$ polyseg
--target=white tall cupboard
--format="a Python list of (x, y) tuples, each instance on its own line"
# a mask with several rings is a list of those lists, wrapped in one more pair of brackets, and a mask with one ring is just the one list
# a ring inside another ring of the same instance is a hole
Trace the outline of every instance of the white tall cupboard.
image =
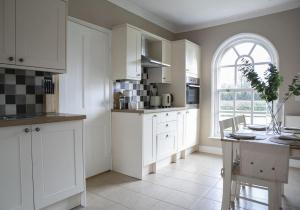
[(0, 0), (0, 67), (27, 69), (64, 73), (66, 66), (66, 28), (67, 6), (67, 2), (62, 0), (25, 0)]
[(73, 113), (84, 114), (87, 116), (84, 127), (86, 172), (86, 176), (89, 177), (111, 169), (110, 117), (110, 71), (110, 33), (109, 31), (85, 22), (70, 17), (68, 24), (68, 37), (67, 42), (68, 44), (67, 73), (60, 76), (60, 105), (59, 110), (63, 113)]

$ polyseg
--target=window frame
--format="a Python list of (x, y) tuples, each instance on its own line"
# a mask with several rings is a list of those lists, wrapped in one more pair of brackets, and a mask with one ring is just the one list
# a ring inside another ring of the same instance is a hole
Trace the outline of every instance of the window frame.
[[(223, 42), (218, 48), (215, 53), (213, 58), (211, 67), (212, 73), (211, 99), (212, 107), (211, 105), (212, 110), (211, 115), (211, 136), (217, 136), (218, 132), (217, 132), (216, 128), (218, 128), (218, 123), (216, 119), (220, 118), (219, 117), (219, 92), (222, 92), (222, 90), (219, 90), (217, 86), (218, 78), (218, 73), (220, 65), (221, 60), (226, 52), (231, 48), (235, 50), (234, 46), (247, 42), (251, 42), (255, 44), (254, 45), (251, 50), (252, 52), (256, 45), (262, 46), (269, 54), (271, 58), (271, 62), (279, 68), (279, 59), (277, 50), (274, 46), (269, 40), (262, 36), (256, 34), (250, 33), (241, 33), (231, 37)], [(252, 88), (246, 89), (248, 88), (239, 88), (233, 87), (235, 88), (224, 88), (223, 91), (229, 90), (233, 90), (233, 92), (239, 92), (239, 90), (246, 91), (251, 91), (252, 96), (251, 105), (252, 109), (250, 113), (252, 115), (257, 113), (253, 109), (253, 103), (254, 91)], [(257, 62), (260, 64), (267, 64), (264, 62)], [(228, 66), (236, 67), (236, 65), (228, 65)], [(234, 107), (234, 111), (229, 113), (236, 113), (236, 112)], [(236, 80), (237, 75), (235, 73), (235, 84)], [(240, 57), (238, 56), (237, 61)], [(235, 103), (234, 106), (235, 108)]]

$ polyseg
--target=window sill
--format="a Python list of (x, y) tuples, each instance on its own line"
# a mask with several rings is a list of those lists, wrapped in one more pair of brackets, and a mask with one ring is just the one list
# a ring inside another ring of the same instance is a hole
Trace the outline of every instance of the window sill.
[(221, 137), (217, 136), (209, 136), (208, 139), (217, 140), (221, 141)]

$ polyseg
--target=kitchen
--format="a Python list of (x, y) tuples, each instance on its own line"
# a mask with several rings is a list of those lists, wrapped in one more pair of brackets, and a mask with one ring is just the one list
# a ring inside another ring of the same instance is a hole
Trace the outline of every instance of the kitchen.
[[(189, 16), (179, 18), (176, 11), (170, 9), (174, 16), (172, 21), (161, 18), (166, 12), (156, 8), (159, 15), (150, 9), (156, 5), (137, 0), (120, 1), (116, 0), (43, 0), (0, 0), (0, 187), (0, 210), (21, 210), (118, 209), (226, 209), (232, 208), (245, 209), (278, 209), (272, 205), (269, 188), (258, 189), (251, 185), (249, 179), (237, 182), (234, 174), (228, 174), (229, 161), (239, 157), (240, 151), (234, 147), (229, 148), (230, 141), (224, 141), (219, 123), (228, 118), (243, 115), (248, 128), (269, 119), (262, 100), (257, 98), (253, 90), (239, 88), (232, 99), (230, 81), (238, 82), (239, 75), (231, 73), (214, 76), (211, 69), (220, 68), (216, 74), (234, 66), (228, 63), (223, 67), (223, 56), (229, 61), (234, 55), (226, 57), (231, 47), (239, 54), (238, 42), (232, 41), (217, 57), (218, 50), (231, 35), (248, 32), (244, 27), (229, 33), (226, 23), (234, 29), (236, 20), (196, 29), (187, 24), (183, 27), (177, 19), (187, 20)], [(279, 55), (283, 71), (296, 68), (293, 57), (289, 58), (290, 63), (287, 68), (286, 48), (282, 46), (293, 46), (253, 26), (248, 21), (267, 23), (273, 16), (284, 21), (278, 25), (290, 29), (297, 25), (294, 17), (298, 17), (300, 5), (291, 0), (281, 4), (275, 2), (273, 7), (256, 3), (257, 9), (263, 8), (271, 12), (242, 20), (242, 24), (250, 27), (250, 32), (262, 34), (274, 41), (275, 47), (260, 37), (247, 35), (245, 43), (255, 41), (248, 58), (261, 46), (270, 54), (270, 62), (277, 64)], [(298, 184), (299, 176), (298, 149), (294, 149), (290, 164), (288, 185), (285, 179), (283, 203), (277, 203), (284, 209), (300, 209)], [(285, 126), (299, 127), (299, 109), (297, 96), (288, 101), (284, 109)], [(237, 92), (252, 92), (251, 111), (239, 109), (239, 103), (248, 104)], [(241, 191), (240, 197), (227, 190), (230, 183)], [(190, 10), (201, 7), (194, 1), (187, 4)], [(183, 4), (176, 2), (174, 6), (184, 13)], [(216, 4), (207, 5), (207, 10), (217, 8)], [(260, 50), (261, 60), (269, 57)], [(284, 76), (290, 78), (294, 72), (288, 71)], [(173, 19), (178, 24), (174, 30)], [(249, 196), (245, 203), (239, 201)], [(299, 30), (293, 29), (296, 36)], [(222, 29), (228, 34), (223, 36)], [(244, 44), (243, 52), (248, 49)], [(250, 193), (253, 187), (254, 195)], [(237, 107), (232, 111), (231, 106)]]

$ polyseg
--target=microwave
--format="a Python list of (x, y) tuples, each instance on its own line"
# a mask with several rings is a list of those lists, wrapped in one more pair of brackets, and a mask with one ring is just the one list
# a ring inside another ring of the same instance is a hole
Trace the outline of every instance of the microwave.
[(200, 80), (199, 78), (191, 77), (187, 77), (186, 80), (186, 106), (192, 108), (199, 108), (200, 98)]

